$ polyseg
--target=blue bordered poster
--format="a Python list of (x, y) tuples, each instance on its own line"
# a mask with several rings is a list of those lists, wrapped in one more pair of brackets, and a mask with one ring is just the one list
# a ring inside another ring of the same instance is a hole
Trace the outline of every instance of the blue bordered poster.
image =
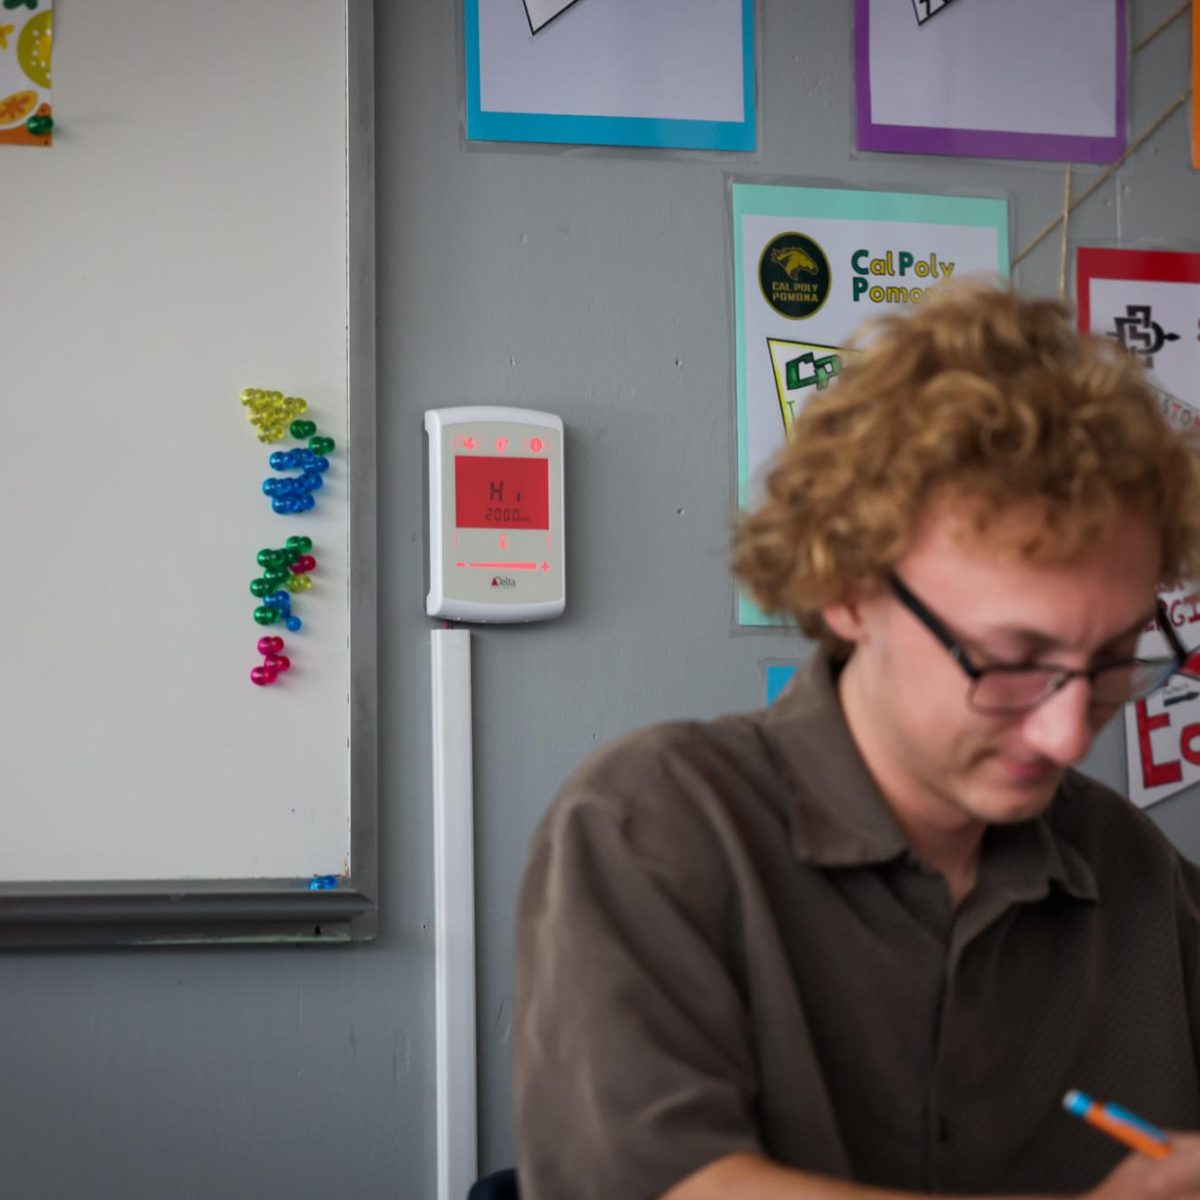
[(751, 152), (757, 147), (754, 0), (578, 0), (565, 5), (559, 0), (464, 0), (467, 139)]
[[(921, 302), (928, 289), (965, 274), (1007, 275), (1009, 262), (1008, 209), (1004, 199), (734, 183), (732, 187), (739, 506), (756, 504), (768, 465), (790, 436), (793, 419), (808, 398), (837, 383), (846, 355), (847, 339), (868, 319)], [(739, 597), (738, 623), (748, 625), (771, 624), (746, 597)]]
[(764, 665), (763, 670), (765, 695), (764, 699), (765, 705), (769, 706), (775, 702), (793, 678), (798, 668), (796, 663), (771, 662)]

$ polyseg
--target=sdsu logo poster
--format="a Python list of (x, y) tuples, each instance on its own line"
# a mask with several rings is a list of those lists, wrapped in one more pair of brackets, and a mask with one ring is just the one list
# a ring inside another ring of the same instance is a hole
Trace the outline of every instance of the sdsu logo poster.
[[(1146, 364), (1166, 418), (1175, 428), (1190, 429), (1200, 424), (1200, 253), (1081, 248), (1078, 253), (1079, 328), (1113, 338)], [(1125, 718), (1128, 795), (1139, 807), (1147, 807), (1200, 781), (1200, 680), (1177, 674), (1163, 689), (1142, 701), (1126, 706)], [(1179, 638), (1189, 648), (1200, 644), (1200, 600), (1196, 584), (1184, 583), (1160, 597)], [(1154, 629), (1145, 631), (1137, 649), (1141, 657), (1167, 653), (1161, 635)], [(1188, 670), (1200, 668), (1200, 660), (1192, 658)]]
[[(810, 397), (836, 384), (849, 352), (845, 348), (853, 332), (869, 318), (921, 303), (928, 291), (953, 278), (969, 274), (1008, 275), (1008, 214), (1006, 201), (996, 199), (746, 184), (732, 186), (737, 395), (739, 505), (755, 504), (768, 466), (790, 435), (794, 419)], [(739, 623), (752, 625), (769, 623), (747, 599), (739, 600)]]

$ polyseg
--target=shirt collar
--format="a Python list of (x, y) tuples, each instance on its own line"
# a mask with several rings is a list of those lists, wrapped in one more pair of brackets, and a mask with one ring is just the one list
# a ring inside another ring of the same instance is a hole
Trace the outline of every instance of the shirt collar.
[[(819, 649), (801, 666), (785, 691), (763, 715), (763, 730), (792, 783), (792, 800), (788, 811), (791, 847), (798, 858), (827, 868), (879, 864), (908, 853), (908, 844), (860, 754), (844, 718), (837, 692), (834, 667), (826, 653)], [(1047, 893), (1051, 883), (1080, 900), (1097, 899), (1096, 878), (1081, 853), (1057, 835), (1050, 820), (1045, 814), (1016, 826), (993, 826), (985, 840), (981, 862), (981, 881), (984, 873), (1014, 900), (1034, 900)]]

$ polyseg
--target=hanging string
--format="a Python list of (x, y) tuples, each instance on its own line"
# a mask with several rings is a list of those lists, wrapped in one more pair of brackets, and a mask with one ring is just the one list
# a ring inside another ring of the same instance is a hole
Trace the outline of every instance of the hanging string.
[(1065, 169), (1064, 180), (1063, 208), (1061, 216), (1061, 230), (1059, 264), (1059, 298), (1061, 302), (1065, 302), (1067, 298), (1067, 268), (1069, 225), (1071, 206), (1072, 164), (1068, 162)]
[(1121, 157), (1104, 170), (1064, 211), (1047, 224), (1012, 260), (1011, 264), (1014, 268), (1051, 234), (1105, 182), (1179, 109), (1187, 102), (1192, 91), (1188, 88), (1141, 134), (1131, 143)]
[(1131, 53), (1136, 54), (1144, 48), (1176, 20), (1188, 12), (1191, 7), (1191, 0), (1186, 0), (1178, 8), (1145, 36), (1133, 48)]
[[(1099, 175), (1072, 204), (1070, 200), (1072, 173), (1071, 163), (1067, 165), (1064, 182), (1064, 204), (1061, 214), (1048, 223), (1012, 260), (1010, 267), (1014, 268), (1057, 228), (1061, 227), (1059, 273), (1059, 293), (1061, 300), (1066, 298), (1066, 266), (1070, 215), (1116, 172), (1187, 100), (1191, 93), (1190, 87), (1178, 98), (1137, 138), (1132, 142), (1120, 158)], [(1130, 53), (1131, 57), (1144, 49), (1163, 32), (1191, 9), (1193, 0), (1186, 0), (1134, 45)]]

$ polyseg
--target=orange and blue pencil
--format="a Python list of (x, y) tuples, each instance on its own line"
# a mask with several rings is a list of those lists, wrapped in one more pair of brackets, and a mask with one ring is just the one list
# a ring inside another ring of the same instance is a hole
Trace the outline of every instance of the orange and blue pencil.
[(1163, 1158), (1171, 1153), (1169, 1136), (1162, 1130), (1118, 1105), (1110, 1103), (1100, 1103), (1079, 1091), (1071, 1090), (1063, 1098), (1064, 1109), (1134, 1150), (1152, 1158)]

